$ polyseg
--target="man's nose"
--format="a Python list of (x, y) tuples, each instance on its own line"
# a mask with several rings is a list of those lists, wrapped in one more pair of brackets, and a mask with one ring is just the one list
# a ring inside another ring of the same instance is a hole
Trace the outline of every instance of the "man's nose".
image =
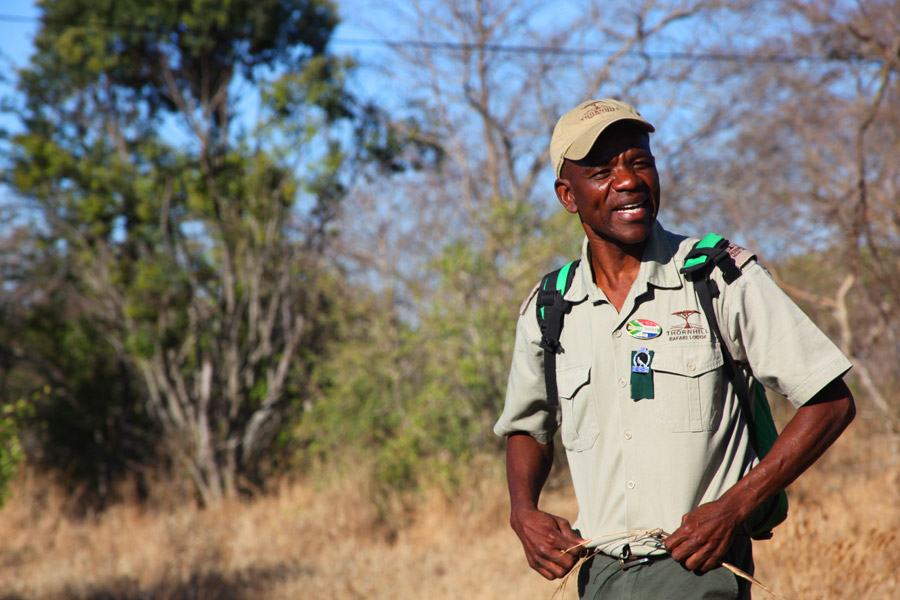
[(631, 165), (624, 165), (614, 169), (613, 180), (613, 185), (614, 189), (632, 189), (639, 186), (641, 181), (639, 177), (635, 173)]

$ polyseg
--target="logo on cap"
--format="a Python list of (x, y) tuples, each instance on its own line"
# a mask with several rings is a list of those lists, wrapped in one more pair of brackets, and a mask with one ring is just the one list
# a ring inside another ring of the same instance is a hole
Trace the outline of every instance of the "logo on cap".
[(594, 101), (584, 107), (588, 111), (579, 119), (582, 121), (590, 119), (600, 114), (610, 112), (616, 112), (617, 108), (604, 103), (601, 101)]

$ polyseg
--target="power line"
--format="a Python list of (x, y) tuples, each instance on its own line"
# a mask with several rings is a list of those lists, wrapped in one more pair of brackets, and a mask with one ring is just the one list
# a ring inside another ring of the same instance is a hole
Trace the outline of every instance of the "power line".
[(40, 19), (37, 17), (16, 15), (12, 15), (0, 14), (0, 21), (12, 22), (25, 23), (31, 23)]
[[(405, 48), (435, 50), (454, 52), (465, 52), (478, 51), (492, 53), (585, 56), (612, 56), (620, 51), (597, 48), (570, 48), (553, 46), (482, 43), (451, 42), (408, 39), (395, 40), (382, 38), (346, 38), (338, 36), (328, 41), (332, 45), (359, 46), (375, 46), (391, 48)], [(638, 56), (650, 59), (680, 61), (792, 63), (803, 62), (847, 62), (848, 58), (809, 54), (779, 54), (763, 55), (721, 52), (690, 52), (633, 50), (625, 53), (630, 56)], [(39, 21), (40, 17), (0, 14), (0, 22), (29, 23)], [(137, 30), (145, 28), (122, 24), (114, 27), (125, 30)], [(111, 27), (104, 23), (96, 23), (100, 26)]]
[[(587, 55), (615, 55), (620, 51), (597, 48), (571, 48), (550, 46), (518, 45), (486, 43), (481, 44), (460, 42), (441, 42), (418, 40), (396, 40), (372, 38), (345, 38), (337, 37), (330, 40), (331, 44), (365, 46), (384, 46), (394, 48), (417, 48), (454, 51), (471, 51), (478, 50), (496, 53), (568, 55), (582, 56)], [(626, 54), (666, 60), (741, 61), (779, 62), (829, 61), (834, 59), (819, 55), (761, 55), (732, 53), (653, 51), (633, 50)]]

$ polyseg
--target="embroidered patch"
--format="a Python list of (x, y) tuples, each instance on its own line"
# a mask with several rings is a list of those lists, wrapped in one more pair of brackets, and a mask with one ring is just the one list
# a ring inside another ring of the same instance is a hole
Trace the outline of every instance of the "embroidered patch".
[(743, 269), (746, 264), (751, 260), (756, 258), (755, 254), (746, 249), (736, 245), (737, 244), (730, 243), (726, 249), (727, 253), (731, 256), (738, 268)]
[(630, 321), (626, 325), (626, 330), (628, 334), (637, 339), (652, 339), (661, 335), (662, 331), (661, 326), (651, 320), (641, 319), (635, 319)]
[(699, 325), (698, 321), (699, 319), (694, 316), (702, 314), (696, 310), (682, 310), (671, 314), (677, 316), (684, 320), (684, 325), (673, 326), (668, 329), (668, 339), (671, 341), (692, 341), (708, 339), (708, 330)]

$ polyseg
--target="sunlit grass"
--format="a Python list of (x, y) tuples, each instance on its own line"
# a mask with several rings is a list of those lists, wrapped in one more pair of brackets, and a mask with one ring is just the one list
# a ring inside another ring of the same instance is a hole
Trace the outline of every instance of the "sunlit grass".
[[(501, 476), (489, 476), (472, 475), (471, 485), (452, 501), (438, 493), (426, 494), (384, 510), (368, 502), (363, 472), (324, 486), (292, 482), (266, 497), (244, 502), (226, 502), (204, 511), (158, 497), (150, 510), (129, 502), (100, 514), (76, 519), (65, 515), (66, 497), (33, 473), (20, 479), (14, 496), (0, 514), (0, 600), (217, 598), (222, 600), (320, 598), (506, 598), (550, 600), (561, 583), (546, 581), (528, 568), (517, 539), (508, 526), (507, 496)], [(814, 598), (890, 599), (900, 597), (900, 464), (890, 452), (886, 437), (870, 432), (860, 420), (816, 467), (790, 489), (791, 509), (788, 521), (776, 529), (774, 540), (755, 544), (756, 577), (788, 600)], [(544, 507), (574, 521), (576, 507), (567, 486), (548, 492)], [(575, 598), (577, 592), (571, 584), (562, 597)], [(753, 598), (770, 598), (765, 592), (756, 590)]]

